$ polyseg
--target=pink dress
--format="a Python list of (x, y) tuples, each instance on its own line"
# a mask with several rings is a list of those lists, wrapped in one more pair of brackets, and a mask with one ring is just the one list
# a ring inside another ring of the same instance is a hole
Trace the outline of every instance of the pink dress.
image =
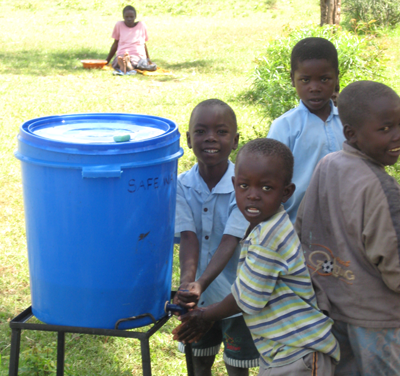
[(131, 63), (136, 64), (142, 58), (146, 59), (145, 43), (148, 39), (148, 35), (146, 25), (142, 22), (138, 22), (136, 26), (132, 28), (126, 26), (123, 20), (116, 23), (111, 37), (118, 41), (118, 47), (117, 51), (116, 56), (123, 56), (127, 51), (131, 58)]

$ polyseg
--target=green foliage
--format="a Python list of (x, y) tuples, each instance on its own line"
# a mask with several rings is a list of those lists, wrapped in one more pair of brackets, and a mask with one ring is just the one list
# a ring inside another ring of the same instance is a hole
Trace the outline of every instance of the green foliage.
[(383, 36), (386, 29), (377, 25), (376, 20), (373, 20), (366, 22), (360, 20), (352, 19), (351, 18), (350, 22), (345, 23), (348, 29), (353, 31), (355, 35), (356, 34), (359, 35), (380, 36), (379, 37)]
[(362, 38), (334, 25), (325, 25), (322, 27), (316, 26), (294, 29), (286, 28), (284, 37), (276, 39), (267, 43), (264, 55), (256, 60), (257, 65), (253, 74), (253, 85), (251, 94), (254, 100), (260, 103), (264, 108), (266, 115), (272, 119), (275, 119), (290, 109), (298, 105), (298, 99), (295, 89), (291, 86), (290, 71), (290, 62), (291, 50), (297, 42), (307, 37), (322, 37), (328, 39), (334, 44), (338, 51), (340, 75), (339, 76), (341, 89), (350, 83), (359, 80), (377, 80), (384, 81), (385, 64), (384, 48), (378, 43), (376, 38), (368, 36)]
[[(206, 1), (200, 0), (191, 1), (189, 5), (187, 0), (150, 0), (143, 4), (140, 5), (142, 10), (147, 14), (157, 14), (180, 15), (199, 15), (199, 13), (205, 16), (214, 15), (221, 11), (229, 9), (234, 14), (239, 15), (245, 15), (249, 12), (264, 12), (275, 5), (277, 0), (266, 0), (262, 1), (258, 0), (254, 1), (232, 0), (221, 1), (217, 0)], [(126, 5), (131, 3), (128, 1), (120, 1)]]
[(56, 369), (56, 365), (54, 351), (55, 353), (54, 347), (33, 345), (33, 347), (24, 351), (20, 356), (21, 360), (19, 366), (19, 375), (24, 376), (45, 376), (50, 375), (55, 373)]
[(276, 5), (277, 1), (278, 0), (265, 0), (265, 4), (267, 8), (272, 8)]
[(400, 165), (399, 160), (397, 163), (391, 166), (386, 166), (386, 172), (394, 178), (399, 182), (400, 182)]
[(344, 14), (347, 20), (355, 19), (358, 23), (360, 21), (367, 25), (370, 21), (374, 20), (378, 26), (394, 26), (400, 22), (400, 4), (399, 0), (343, 0), (343, 6)]
[[(278, 0), (257, 0), (253, 1), (239, 0), (224, 0), (226, 1), (214, 0), (207, 1), (201, 0), (148, 0), (135, 2), (130, 0), (59, 0), (55, 1), (47, 0), (18, 0), (12, 3), (12, 10), (26, 10), (35, 11), (39, 9), (43, 9), (47, 6), (56, 6), (69, 11), (82, 11), (101, 10), (103, 14), (121, 14), (122, 9), (127, 5), (134, 5), (138, 13), (138, 17), (163, 14), (170, 16), (184, 15), (197, 16), (210, 16), (215, 15), (221, 12), (228, 11), (237, 16), (246, 16), (251, 12), (266, 12), (275, 7)], [(10, 0), (2, 0), (8, 2)]]

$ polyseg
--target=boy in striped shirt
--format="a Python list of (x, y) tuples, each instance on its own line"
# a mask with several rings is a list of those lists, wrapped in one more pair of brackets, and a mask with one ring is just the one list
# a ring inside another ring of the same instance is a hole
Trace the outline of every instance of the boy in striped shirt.
[(271, 139), (259, 139), (248, 142), (238, 153), (233, 181), (238, 207), (250, 224), (242, 243), (242, 249), (238, 265), (237, 278), (232, 287), (231, 292), (222, 302), (203, 308), (197, 308), (181, 317), (182, 323), (173, 331), (175, 339), (189, 343), (197, 341), (210, 327), (214, 321), (242, 312), (255, 344), (261, 356), (259, 376), (283, 376), (322, 375), (333, 376), (336, 363), (339, 359), (339, 346), (331, 331), (333, 321), (327, 317), (318, 309), (314, 292), (299, 240), (287, 214), (282, 206), (294, 192), (295, 187), (291, 180), (293, 172), (293, 156), (289, 149), (278, 141)]

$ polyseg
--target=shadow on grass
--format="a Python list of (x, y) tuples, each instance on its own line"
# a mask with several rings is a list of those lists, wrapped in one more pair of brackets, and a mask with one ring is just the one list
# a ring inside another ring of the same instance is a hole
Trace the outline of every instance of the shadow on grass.
[(0, 52), (0, 61), (2, 62), (0, 66), (0, 72), (5, 73), (19, 75), (47, 75), (49, 74), (70, 72), (74, 71), (77, 67), (83, 67), (79, 60), (88, 59), (105, 59), (105, 54), (88, 49), (79, 49), (81, 50), (65, 51), (58, 51), (50, 52), (34, 50), (25, 50), (12, 52), (8, 51), (4, 52)]
[(196, 69), (202, 70), (206, 70), (213, 66), (215, 62), (214, 60), (206, 60), (202, 59), (171, 64), (167, 62), (159, 59), (157, 61), (159, 62), (160, 66), (165, 66), (166, 69), (177, 70), (186, 70), (195, 68)]
[[(37, 50), (7, 51), (0, 52), (0, 73), (4, 73), (18, 75), (42, 76), (58, 74), (65, 74), (78, 73), (77, 69), (82, 67), (80, 60), (87, 59), (105, 59), (107, 54), (88, 48), (84, 48), (70, 51), (53, 51), (49, 52)], [(197, 60), (171, 64), (161, 59), (157, 59), (153, 61), (159, 66), (174, 73), (189, 71), (196, 69), (200, 72), (208, 72), (211, 70), (223, 70), (223, 67), (215, 67), (215, 60)]]

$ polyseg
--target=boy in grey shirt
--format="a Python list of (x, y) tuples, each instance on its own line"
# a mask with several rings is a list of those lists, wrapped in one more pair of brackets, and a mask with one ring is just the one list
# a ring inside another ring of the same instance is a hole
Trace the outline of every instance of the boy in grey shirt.
[(400, 187), (396, 180), (386, 173), (384, 166), (395, 164), (400, 154), (400, 97), (386, 85), (369, 81), (360, 81), (350, 85), (343, 90), (337, 102), (346, 140), (342, 151), (330, 154), (321, 160), (314, 173), (309, 187), (299, 209), (296, 226), (317, 292), (318, 305), (335, 320), (333, 332), (339, 342), (342, 356), (335, 375), (400, 375)]

